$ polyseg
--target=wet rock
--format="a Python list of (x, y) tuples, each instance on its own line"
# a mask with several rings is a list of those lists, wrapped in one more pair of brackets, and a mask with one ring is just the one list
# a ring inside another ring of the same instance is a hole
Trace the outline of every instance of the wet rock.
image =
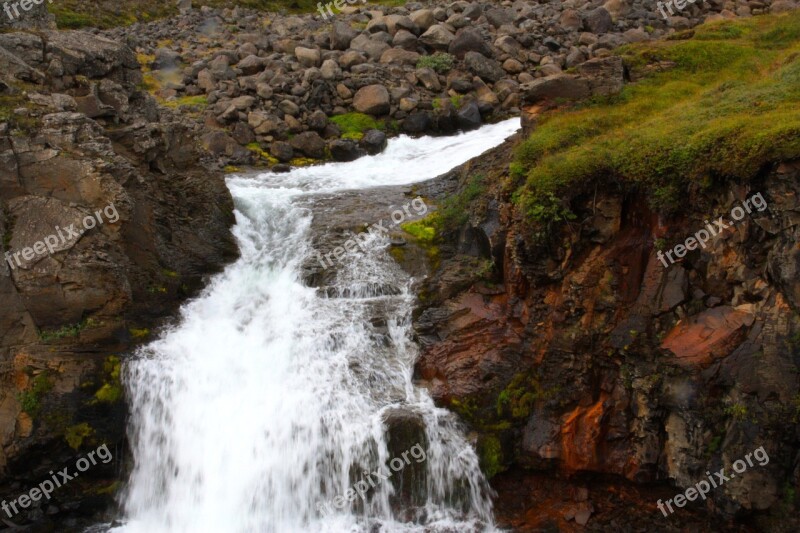
[[(325, 156), (325, 150), (326, 144), (319, 134), (315, 132), (309, 131), (293, 136), (289, 142), (294, 151), (298, 151), (307, 157), (317, 159), (323, 159)], [(282, 159), (276, 156), (280, 161)]]
[(343, 139), (332, 140), (329, 146), (333, 159), (337, 161), (346, 162), (355, 160), (366, 154), (358, 145), (355, 141)]
[(291, 160), (294, 156), (294, 151), (292, 147), (289, 143), (282, 141), (274, 141), (270, 146), (270, 154), (281, 162), (287, 162)]
[(365, 149), (368, 154), (373, 155), (380, 153), (386, 148), (388, 141), (385, 133), (379, 130), (372, 129), (365, 132), (363, 137), (361, 140), (361, 146)]
[(464, 105), (458, 110), (457, 117), (458, 128), (466, 131), (478, 128), (482, 123), (481, 115), (478, 106), (475, 102), (469, 102)]

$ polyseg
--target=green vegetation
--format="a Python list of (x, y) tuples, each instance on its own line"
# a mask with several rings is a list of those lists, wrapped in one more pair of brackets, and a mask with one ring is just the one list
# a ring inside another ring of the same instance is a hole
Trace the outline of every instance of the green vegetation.
[(86, 438), (91, 436), (94, 432), (94, 431), (89, 424), (84, 422), (80, 424), (71, 426), (65, 429), (64, 436), (69, 446), (75, 450), (78, 450), (81, 446)]
[(18, 394), (17, 398), (23, 411), (34, 418), (39, 412), (41, 408), (41, 401), (44, 395), (53, 389), (53, 385), (46, 370), (33, 378), (30, 388)]
[(529, 416), (535, 402), (540, 399), (548, 399), (558, 392), (558, 390), (552, 390), (546, 391), (542, 389), (537, 378), (529, 373), (519, 373), (514, 376), (511, 381), (502, 392), (498, 395), (496, 408), (498, 416), (501, 417), (508, 412), (513, 419), (525, 419)]
[[(48, 4), (48, 9), (55, 17), (59, 29), (75, 29), (87, 27), (107, 28), (130, 25), (137, 22), (146, 22), (175, 15), (179, 12), (174, 2), (166, 2), (154, 0), (141, 0), (137, 2), (121, 3), (111, 0), (98, 0), (94, 2), (82, 2), (78, 0), (59, 0)], [(204, 5), (217, 8), (231, 8), (239, 6), (262, 11), (297, 14), (302, 13), (312, 13), (318, 11), (316, 0), (204, 0), (201, 4), (195, 3), (195, 6)], [(393, 6), (402, 5), (404, 0), (370, 0), (369, 3)], [(333, 12), (339, 12), (334, 7)]]
[(203, 110), (208, 104), (207, 97), (203, 94), (198, 96), (187, 96), (164, 101), (161, 105), (174, 109), (182, 107), (188, 107)]
[(458, 194), (449, 197), (441, 203), (437, 212), (437, 227), (442, 231), (455, 230), (466, 224), (469, 219), (469, 206), (478, 198), (482, 195), (485, 189), (484, 176), (481, 174), (475, 174), (469, 178), (465, 186)]
[(261, 144), (257, 142), (254, 142), (247, 145), (246, 144), (246, 148), (256, 154), (260, 158), (264, 160), (270, 164), (277, 164), (279, 161), (262, 148)]
[[(568, 220), (569, 198), (592, 191), (598, 186), (644, 191), (655, 209), (668, 213), (680, 205), (690, 187), (704, 187), (727, 180), (751, 180), (766, 163), (799, 157), (800, 149), (800, 13), (794, 12), (784, 15), (722, 21), (701, 26), (677, 40), (627, 45), (618, 51), (633, 71), (646, 75), (642, 81), (627, 85), (620, 95), (597, 99), (566, 110), (555, 110), (540, 117), (536, 131), (518, 147), (510, 172), (515, 202), (533, 219), (540, 222)], [(646, 72), (641, 69), (655, 62), (675, 64), (664, 72)]]
[(481, 437), (478, 443), (478, 450), (481, 468), (488, 479), (490, 479), (500, 472), (506, 469), (503, 464), (503, 455), (501, 443), (497, 437), (493, 435), (486, 435)]
[(447, 72), (452, 69), (454, 62), (454, 57), (448, 53), (438, 52), (427, 56), (422, 56), (417, 60), (416, 68), (430, 68), (437, 72), (442, 74)]
[(748, 409), (745, 405), (737, 403), (733, 404), (725, 407), (724, 412), (727, 415), (732, 417), (737, 420), (741, 420), (745, 419), (748, 413)]
[(77, 338), (82, 330), (95, 325), (92, 319), (87, 319), (76, 324), (62, 326), (61, 328), (54, 330), (42, 330), (39, 334), (40, 340), (46, 343), (70, 337)]
[(342, 138), (360, 139), (366, 131), (373, 129), (384, 130), (386, 127), (385, 123), (377, 120), (371, 116), (366, 114), (355, 112), (330, 117), (330, 121), (337, 125), (342, 132)]
[(121, 360), (115, 354), (107, 357), (103, 365), (104, 383), (95, 393), (93, 403), (105, 403), (110, 404), (118, 402), (123, 397), (123, 389), (121, 381)]

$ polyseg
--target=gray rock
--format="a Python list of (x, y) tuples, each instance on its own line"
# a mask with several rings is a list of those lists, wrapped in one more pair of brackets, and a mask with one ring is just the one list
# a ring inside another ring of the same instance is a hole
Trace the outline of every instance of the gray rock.
[(473, 73), (485, 81), (492, 82), (496, 82), (505, 76), (505, 72), (500, 64), (492, 59), (487, 58), (476, 52), (467, 52), (465, 56), (464, 62), (467, 68)]
[(319, 159), (323, 159), (325, 156), (326, 143), (317, 132), (309, 131), (294, 136), (289, 142), (292, 148), (310, 158)]
[(490, 24), (496, 28), (498, 28), (503, 25), (512, 23), (514, 19), (513, 14), (508, 9), (502, 8), (492, 8), (485, 11), (485, 15)]
[(385, 51), (380, 58), (380, 63), (385, 64), (401, 64), (415, 66), (420, 56), (418, 53), (401, 49), (402, 48), (392, 48)]
[(557, 74), (537, 79), (531, 83), (523, 84), (520, 89), (525, 102), (532, 103), (545, 99), (563, 98), (568, 99), (582, 99), (587, 97), (591, 94), (588, 82), (576, 76), (565, 74)]
[(321, 63), (321, 57), (319, 49), (312, 49), (299, 46), (295, 48), (294, 53), (301, 65), (305, 67), (318, 67)]
[(294, 156), (294, 152), (292, 147), (289, 143), (281, 141), (276, 141), (271, 144), (270, 149), (270, 154), (277, 159), (282, 162), (287, 162), (291, 160)]
[(401, 29), (396, 32), (392, 41), (392, 45), (395, 47), (399, 47), (411, 51), (415, 51), (418, 44), (418, 40), (416, 36), (408, 30)]
[(366, 154), (365, 151), (361, 149), (355, 141), (344, 139), (335, 139), (329, 145), (331, 155), (335, 161), (346, 162), (352, 161)]
[(410, 16), (411, 21), (423, 31), (428, 30), (431, 26), (435, 24), (435, 18), (432, 10), (428, 9), (423, 9), (412, 12)]
[(379, 130), (373, 129), (365, 132), (360, 144), (365, 149), (368, 154), (373, 155), (379, 153), (385, 149), (387, 145), (387, 138), (385, 133)]
[(331, 27), (330, 36), (330, 46), (332, 50), (347, 50), (350, 46), (351, 41), (358, 35), (358, 32), (346, 23), (341, 21), (334, 21)]
[(480, 111), (478, 105), (474, 102), (468, 102), (459, 109), (457, 113), (457, 120), (458, 128), (466, 131), (478, 128), (482, 122)]
[(353, 99), (353, 106), (357, 111), (368, 114), (377, 116), (387, 114), (390, 109), (390, 97), (388, 91), (383, 85), (374, 84), (363, 87), (357, 91)]
[(391, 47), (386, 43), (378, 40), (371, 39), (368, 35), (363, 34), (356, 37), (351, 43), (351, 49), (364, 52), (370, 59), (377, 61), (386, 50)]
[(450, 44), (455, 37), (446, 27), (437, 24), (430, 27), (419, 39), (425, 45), (436, 50), (447, 50)]
[(606, 33), (612, 29), (613, 25), (613, 21), (611, 15), (604, 7), (599, 7), (584, 14), (583, 19), (583, 23), (586, 30), (596, 34)]
[(421, 82), (425, 88), (435, 91), (441, 90), (441, 86), (438, 75), (432, 68), (421, 68), (416, 70), (415, 74), (419, 82)]
[(492, 57), (492, 52), (490, 47), (484, 40), (480, 31), (474, 28), (464, 28), (457, 33), (455, 37), (449, 45), (448, 52), (459, 59), (463, 59), (466, 53), (470, 51), (479, 53), (486, 57)]

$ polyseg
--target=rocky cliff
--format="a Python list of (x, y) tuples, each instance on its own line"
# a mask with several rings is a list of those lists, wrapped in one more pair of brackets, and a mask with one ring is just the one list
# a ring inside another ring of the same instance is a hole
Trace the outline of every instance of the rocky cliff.
[[(621, 54), (631, 80), (620, 95), (583, 104), (567, 104), (542, 90), (532, 95), (523, 135), (416, 192), (439, 202), (439, 213), (423, 224), (406, 227), (428, 253), (434, 273), (422, 290), (416, 328), (424, 352), (416, 370), (438, 401), (456, 410), (475, 433), (486, 470), (498, 491), (498, 516), (518, 530), (638, 527), (672, 529), (795, 531), (793, 513), (800, 474), (797, 424), (800, 413), (800, 301), (798, 297), (800, 168), (794, 95), (779, 83), (794, 67), (796, 40), (770, 40), (798, 20), (796, 15), (767, 23), (717, 26), (686, 34), (672, 44), (646, 45)], [(712, 490), (706, 500), (665, 518), (655, 505), (725, 468), (762, 446), (770, 459)], [(757, 77), (741, 76), (736, 63), (750, 55), (767, 60), (766, 42), (783, 59)], [(711, 224), (720, 233), (703, 246), (675, 247)], [(658, 100), (658, 91), (687, 79), (696, 85), (673, 100)], [(704, 45), (720, 54), (735, 50), (736, 60), (705, 56), (718, 64), (696, 63)], [(637, 114), (631, 127), (616, 119), (640, 104), (653, 106)], [(561, 90), (593, 85), (577, 76), (559, 80)], [(724, 93), (735, 77), (746, 95)], [(777, 99), (768, 103), (755, 87), (769, 87)], [(693, 105), (716, 106), (706, 117)], [(763, 120), (772, 125), (755, 127), (739, 121)], [(681, 253), (674, 263), (663, 254), (674, 249)], [(762, 136), (763, 148), (751, 143), (750, 135)], [(674, 199), (663, 201), (672, 179)], [(687, 156), (697, 149), (705, 158)], [(720, 519), (703, 518), (705, 510)]]
[[(0, 230), (4, 260), (0, 270), (0, 432), (0, 465), (5, 479), (38, 480), (63, 459), (74, 457), (76, 448), (121, 442), (124, 431), (124, 405), (119, 375), (120, 355), (149, 336), (149, 328), (202, 285), (204, 275), (219, 269), (237, 253), (228, 227), (233, 223), (233, 204), (220, 173), (203, 168), (192, 128), (158, 109), (153, 98), (140, 90), (141, 73), (134, 53), (125, 45), (88, 33), (43, 30), (0, 34)], [(119, 461), (90, 475), (113, 480)], [(57, 504), (48, 509), (50, 515), (60, 512)]]

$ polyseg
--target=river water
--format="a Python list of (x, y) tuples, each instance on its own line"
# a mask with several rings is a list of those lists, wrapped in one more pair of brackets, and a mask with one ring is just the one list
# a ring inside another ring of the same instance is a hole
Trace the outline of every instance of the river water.
[(302, 268), (314, 255), (310, 230), (314, 212), (313, 196), (386, 185), (404, 185), (435, 177), (497, 145), (517, 129), (517, 118), (453, 137), (394, 138), (382, 154), (348, 163), (335, 163), (293, 170), (289, 173), (233, 176), (227, 180), (236, 204), (235, 234), (242, 256), (213, 279), (200, 296), (183, 306), (178, 322), (130, 359), (123, 371), (131, 408), (130, 434), (135, 466), (121, 499), (124, 515), (114, 533), (228, 533), (493, 531), (491, 492), (478, 466), (478, 458), (452, 413), (436, 407), (425, 390), (414, 385), (412, 374), (417, 351), (411, 334), (412, 280), (390, 259), (385, 238), (377, 234), (366, 251), (349, 252), (324, 289), (306, 286)]

